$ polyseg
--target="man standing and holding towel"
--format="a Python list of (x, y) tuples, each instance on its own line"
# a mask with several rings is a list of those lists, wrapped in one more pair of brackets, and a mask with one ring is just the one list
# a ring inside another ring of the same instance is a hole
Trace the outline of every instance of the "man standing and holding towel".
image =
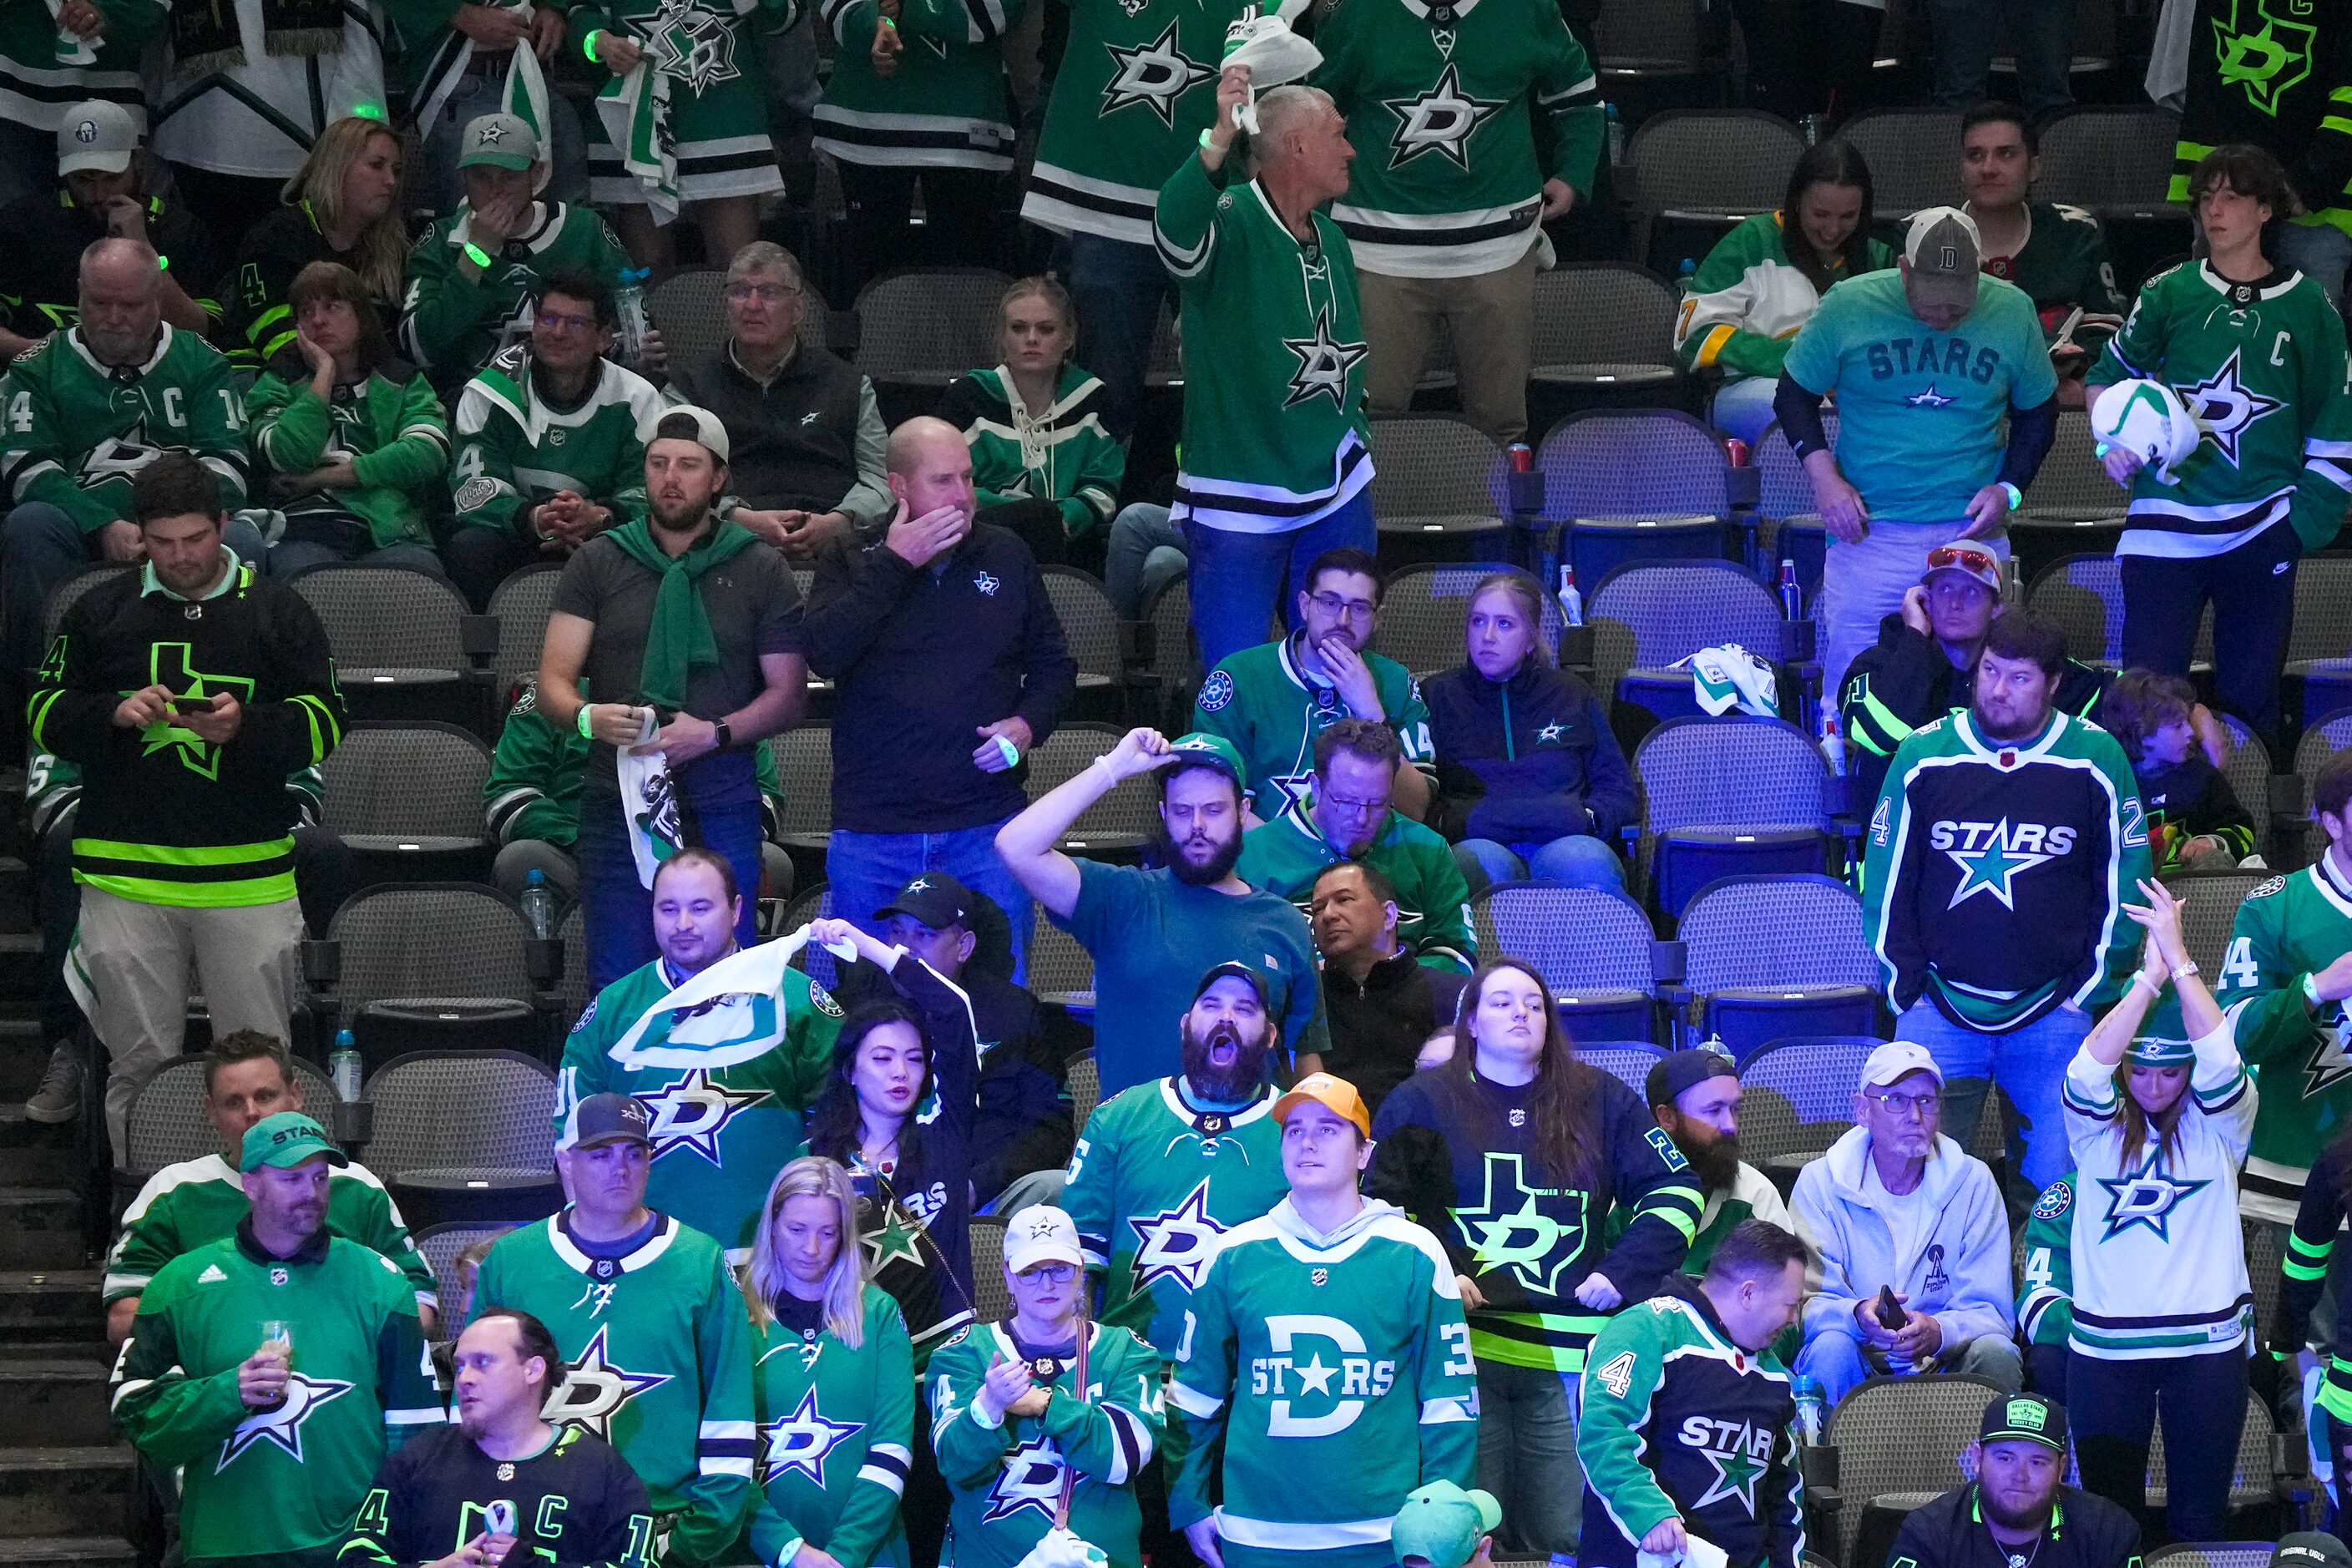
[[(577, 847), (591, 985), (599, 988), (655, 959), (650, 887), (658, 861), (685, 844), (707, 847), (727, 859), (742, 889), (759, 885), (761, 809), (753, 772), (753, 748), (800, 721), (807, 697), (797, 589), (782, 554), (711, 510), (726, 483), (728, 433), (714, 414), (692, 406), (663, 410), (645, 432), (647, 518), (599, 534), (575, 552), (560, 580), (542, 649), (539, 680), (541, 708), (553, 723), (574, 724), (594, 743), (583, 782)], [(754, 941), (753, 900), (743, 899), (735, 928), (739, 943)], [(581, 675), (588, 677), (587, 701), (576, 695)]]

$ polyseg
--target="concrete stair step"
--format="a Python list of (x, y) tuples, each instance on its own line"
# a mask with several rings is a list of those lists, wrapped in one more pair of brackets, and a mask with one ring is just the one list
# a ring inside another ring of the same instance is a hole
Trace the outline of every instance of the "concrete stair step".
[[(33, 1121), (22, 1114), (21, 1100), (39, 1077), (37, 1069), (22, 1090), (14, 1092), (6, 1079), (17, 1076), (13, 1072), (0, 1072), (0, 1188), (21, 1186), (55, 1186), (73, 1184), (77, 1122), (48, 1124)], [(37, 1041), (20, 1051), (0, 1032), (0, 1061), (7, 1061), (13, 1054), (30, 1058), (37, 1057)], [(37, 1058), (45, 1063), (45, 1054)]]
[(135, 1562), (134, 1549), (121, 1537), (83, 1536), (48, 1536), (0, 1540), (0, 1564), (9, 1568), (112, 1568)]
[(0, 1446), (108, 1446), (115, 1437), (108, 1410), (107, 1383), (110, 1368), (106, 1361), (89, 1356), (64, 1358), (24, 1356), (12, 1352), (0, 1365)]
[[(31, 1003), (24, 1000), (10, 1000), (5, 994), (9, 982), (0, 976), (0, 1113), (16, 1115), (25, 1099), (35, 1089), (46, 1069), (50, 1054), (37, 1019), (29, 1016)], [(0, 959), (0, 967), (12, 961)]]
[(0, 1538), (63, 1537), (121, 1519), (131, 1476), (131, 1450), (126, 1447), (83, 1446), (0, 1449)]
[(0, 1357), (42, 1354), (45, 1347), (65, 1345), (64, 1354), (89, 1353), (91, 1346), (102, 1346), (98, 1352), (102, 1358), (103, 1316), (99, 1296), (101, 1275), (98, 1268), (77, 1268), (55, 1270), (0, 1272)]
[[(37, 995), (45, 980), (41, 957), (40, 933), (28, 928), (0, 931), (0, 996), (26, 1001)], [(20, 914), (15, 923), (29, 926), (29, 921)], [(5, 901), (0, 901), (0, 912), (5, 912)]]
[(89, 1261), (81, 1232), (79, 1204), (72, 1191), (60, 1187), (0, 1188), (0, 1268), (32, 1271), (81, 1268)]

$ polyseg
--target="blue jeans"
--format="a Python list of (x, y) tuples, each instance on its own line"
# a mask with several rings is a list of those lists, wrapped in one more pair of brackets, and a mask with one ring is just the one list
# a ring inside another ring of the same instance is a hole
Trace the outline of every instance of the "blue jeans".
[(1578, 1373), (1528, 1368), (1482, 1359), (1475, 1363), (1479, 1409), (1475, 1484), (1498, 1500), (1504, 1512), (1498, 1544), (1509, 1544), (1512, 1555), (1575, 1557), (1582, 1514), (1584, 1479), (1576, 1447)]
[(2061, 1092), (2065, 1068), (2089, 1032), (2092, 1020), (2083, 1012), (2062, 1007), (2021, 1028), (1999, 1035), (1982, 1034), (1954, 1025), (1925, 997), (1906, 1009), (1897, 1022), (1895, 1038), (1925, 1046), (1945, 1075), (1941, 1131), (1967, 1148), (1990, 1083), (1999, 1083), (2023, 1121), (2021, 1159), (2014, 1134), (2011, 1141), (2012, 1172), (2022, 1172), (2022, 1185), (2012, 1177), (2012, 1192), (2023, 1190), (2027, 1201), (2071, 1167), (2061, 1109)]
[(1528, 879), (1576, 887), (1622, 889), (1623, 885), (1622, 863), (1605, 841), (1588, 835), (1568, 835), (1541, 844), (1509, 846), (1486, 838), (1465, 839), (1454, 850), (1475, 893), (1480, 886)]
[[(44, 640), (43, 610), (49, 595), (61, 584), (100, 559), (94, 533), (85, 534), (67, 512), (43, 502), (28, 502), (11, 510), (0, 530), (0, 641), (12, 668), (29, 676), (41, 660)], [(259, 563), (266, 552), (260, 533), (250, 522), (232, 519), (226, 530), (226, 543), (244, 562)]]
[(1106, 588), (1117, 613), (1125, 620), (1140, 620), (1151, 597), (1163, 584), (1186, 571), (1184, 531), (1171, 521), (1168, 507), (1140, 501), (1122, 509), (1114, 520), (1107, 543)]
[[(464, 129), (475, 118), (502, 110), (507, 68), (502, 64), (484, 72), (469, 73), (455, 87), (434, 122), (417, 126), (421, 153), (412, 159), (406, 196), (412, 210), (439, 215), (450, 211), (465, 193), (457, 165)], [(544, 198), (575, 204), (584, 202), (588, 194), (585, 137), (577, 110), (562, 93), (551, 90), (549, 97), (549, 146), (542, 147), (542, 156), (551, 156), (553, 167)]]
[(408, 568), (440, 576), (445, 574), (440, 557), (428, 543), (404, 542), (348, 555), (326, 544), (310, 541), (288, 541), (268, 548), (268, 570), (270, 575), (283, 579), (319, 565), (352, 562), (370, 565)]
[(2340, 305), (2348, 266), (2352, 268), (2352, 236), (2330, 224), (2282, 223), (2274, 226), (2267, 241), (2273, 262), (2282, 268), (2293, 268), (2310, 275), (2320, 285), (2332, 303)]
[(1076, 231), (1058, 237), (1052, 251), (1052, 268), (1072, 298), (1086, 366), (1104, 384), (1103, 414), (1106, 427), (1123, 442), (1132, 434), (1142, 396), (1161, 302), (1174, 303), (1174, 287), (1153, 247)]
[(878, 936), (882, 927), (873, 918), (919, 872), (932, 869), (955, 878), (974, 892), (993, 900), (1004, 913), (1011, 930), (1016, 984), (1023, 981), (1033, 917), (1031, 898), (1006, 868), (992, 842), (1003, 822), (933, 834), (874, 834), (835, 829), (828, 838), (826, 867), (835, 916), (848, 920)]
[[(578, 865), (590, 987), (597, 991), (656, 958), (650, 890), (640, 885), (628, 830), (614, 795), (583, 799), (573, 854)], [(703, 844), (723, 857), (732, 868), (742, 902), (735, 933), (738, 944), (749, 946), (757, 941), (756, 912), (761, 867), (761, 808), (755, 794), (736, 805), (693, 804)]]
[[(1844, 1394), (1872, 1375), (1885, 1375), (1892, 1370), (1875, 1354), (1866, 1354), (1861, 1341), (1850, 1334), (1830, 1330), (1805, 1340), (1793, 1370), (1797, 1375), (1815, 1377), (1821, 1387), (1825, 1406), (1832, 1408)], [(1969, 1341), (1954, 1354), (1948, 1345), (1934, 1370), (1985, 1378), (2012, 1394), (2023, 1386), (2023, 1360), (2014, 1342), (2005, 1337), (1986, 1335)]]
[(2157, 1421), (2162, 1421), (2168, 1463), (2166, 1523), (2175, 1541), (2212, 1541), (2228, 1535), (2229, 1494), (2247, 1404), (2248, 1358), (2240, 1349), (2125, 1362), (2070, 1353), (2067, 1387), (2083, 1489), (2135, 1510), (2145, 1508), (2147, 1453)]
[[(2002, 6), (2001, 0), (1927, 0), (1932, 37), (1932, 99), (1937, 108), (1962, 109), (1986, 97), (1995, 37)], [(2017, 39), (2020, 89), (2025, 110), (2038, 123), (2072, 102), (2071, 68), (2076, 26), (2076, 0), (2007, 0)]]
[(1753, 445), (1776, 417), (1773, 403), (1778, 377), (1764, 375), (1748, 375), (1725, 381), (1717, 392), (1710, 406), (1709, 421), (1720, 433)]
[(1378, 541), (1369, 485), (1339, 509), (1303, 527), (1278, 533), (1246, 533), (1208, 527), (1189, 520), (1182, 525), (1190, 563), (1192, 618), (1204, 670), (1235, 652), (1265, 642), (1277, 606), (1288, 624), (1308, 565), (1324, 552), (1345, 545), (1375, 552)]

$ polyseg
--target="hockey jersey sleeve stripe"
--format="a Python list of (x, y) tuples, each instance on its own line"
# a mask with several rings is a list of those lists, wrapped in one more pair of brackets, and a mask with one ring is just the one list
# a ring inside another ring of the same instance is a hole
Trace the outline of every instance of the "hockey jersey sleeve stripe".
[(1002, 0), (965, 0), (965, 8), (969, 21), (968, 42), (977, 45), (985, 44), (1002, 37), (1007, 27)]
[(1476, 1422), (1477, 1416), (1465, 1399), (1457, 1396), (1431, 1399), (1423, 1402), (1421, 1408), (1420, 1425), (1433, 1426), (1462, 1422)]
[(2200, 1108), (2209, 1112), (2223, 1110), (2237, 1103), (2252, 1088), (2252, 1079), (2242, 1068), (2231, 1080), (2210, 1089), (2194, 1089), (2193, 1093)]
[(0, 479), (4, 479), (12, 499), (22, 500), (30, 483), (44, 472), (63, 473), (58, 462), (24, 450), (17, 450), (0, 455)]
[(2062, 1098), (2066, 1108), (2090, 1120), (2105, 1122), (2114, 1121), (2119, 1113), (2117, 1102), (2112, 1095), (2102, 1100), (2094, 1100), (2084, 1096), (2070, 1081), (2063, 1089)]
[(1170, 1382), (1167, 1392), (1168, 1400), (1184, 1414), (1198, 1419), (1206, 1419), (1214, 1415), (1224, 1406), (1225, 1399), (1202, 1393), (1179, 1379)]
[(1713, 327), (1702, 341), (1696, 352), (1696, 363), (1700, 368), (1715, 365), (1723, 348), (1736, 336), (1738, 329), (1727, 322)]
[(1548, 109), (1566, 105), (1596, 96), (1598, 89), (1597, 76), (1590, 76), (1556, 93), (1539, 93), (1538, 99), (1538, 104)]
[(384, 1412), (384, 1422), (389, 1426), (398, 1426), (446, 1424), (450, 1418), (447, 1411), (438, 1406), (388, 1409)]
[(1150, 1458), (1151, 1447), (1148, 1434), (1131, 1413), (1118, 1406), (1106, 1404), (1103, 1407), (1117, 1440), (1107, 1481), (1113, 1486), (1125, 1485), (1136, 1476)]
[(486, 811), (486, 816), (494, 837), (502, 845), (508, 843), (516, 824), (524, 811), (533, 803), (547, 799), (544, 792), (533, 786), (525, 785), (505, 793), (491, 802)]
[(2287, 1278), (2309, 1281), (2325, 1279), (2332, 1252), (2332, 1243), (2314, 1248), (2301, 1237), (2290, 1233), (2285, 1255), (2282, 1259), (2282, 1271)]

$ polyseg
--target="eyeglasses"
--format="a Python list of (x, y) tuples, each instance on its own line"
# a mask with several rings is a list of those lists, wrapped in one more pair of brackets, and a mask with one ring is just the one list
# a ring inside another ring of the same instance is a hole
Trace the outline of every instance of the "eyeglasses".
[(1923, 1121), (1938, 1110), (1940, 1103), (1939, 1093), (1906, 1094), (1867, 1090), (1867, 1097), (1877, 1101), (1888, 1115), (1900, 1119), (1916, 1117)]
[(1036, 1284), (1066, 1285), (1075, 1278), (1077, 1272), (1076, 1267), (1065, 1262), (1041, 1264), (1019, 1272), (1018, 1277), (1026, 1283)]
[(802, 291), (799, 288), (790, 285), (737, 283), (727, 286), (724, 298), (732, 302), (742, 303), (756, 300), (764, 303), (778, 303), (789, 298), (797, 298)]
[(1383, 814), (1389, 809), (1390, 802), (1385, 798), (1375, 801), (1357, 800), (1323, 793), (1317, 797), (1319, 804), (1351, 816), (1363, 816)]
[(546, 311), (542, 310), (534, 314), (534, 323), (558, 331), (592, 332), (600, 329), (600, 323), (592, 316)]
[(1346, 598), (1337, 594), (1323, 592), (1310, 595), (1310, 602), (1328, 616), (1364, 621), (1370, 621), (1376, 614), (1376, 605), (1369, 600)]

